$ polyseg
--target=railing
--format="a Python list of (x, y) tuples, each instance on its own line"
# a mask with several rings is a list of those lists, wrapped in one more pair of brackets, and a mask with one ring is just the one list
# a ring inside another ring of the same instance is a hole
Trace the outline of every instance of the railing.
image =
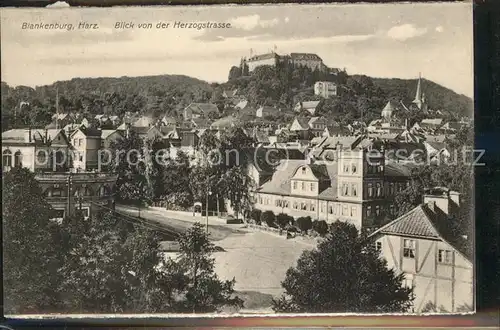
[(88, 172), (39, 172), (34, 174), (37, 180), (67, 180), (70, 175), (73, 180), (78, 180), (101, 179), (106, 179), (112, 181), (116, 180), (117, 174), (108, 173)]

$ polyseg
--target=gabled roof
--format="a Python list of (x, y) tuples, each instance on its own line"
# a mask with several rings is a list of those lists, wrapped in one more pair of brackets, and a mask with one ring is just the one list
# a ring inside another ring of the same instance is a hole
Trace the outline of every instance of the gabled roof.
[(316, 123), (324, 123), (326, 126), (327, 120), (323, 117), (311, 117), (308, 123), (308, 125), (312, 127), (311, 125), (312, 125)]
[(457, 235), (452, 232), (451, 225), (452, 220), (433, 203), (419, 205), (405, 214), (380, 228), (370, 235), (370, 237), (377, 236), (382, 234), (400, 236), (407, 236), (426, 239), (439, 240), (443, 240), (452, 246), (465, 256), (467, 259), (471, 260), (471, 257), (467, 251), (466, 247), (466, 243), (461, 236)]
[(238, 109), (242, 109), (246, 108), (249, 104), (250, 103), (246, 100), (241, 100), (243, 101), (238, 102), (235, 106), (234, 108)]
[(278, 58), (278, 55), (275, 53), (267, 53), (265, 54), (257, 55), (250, 57), (247, 61), (251, 62), (254, 61), (258, 61), (268, 59)]
[(154, 124), (155, 121), (156, 120), (151, 117), (145, 116), (143, 116), (139, 118), (131, 125), (138, 127), (149, 127)]
[(389, 112), (391, 113), (397, 110), (398, 106), (396, 103), (390, 100), (391, 101), (388, 101), (386, 105), (383, 109), (382, 112)]
[(309, 128), (309, 118), (305, 117), (295, 117), (294, 123), (296, 121), (299, 125), (302, 130), (308, 130)]
[(238, 91), (238, 89), (233, 89), (235, 90), (224, 90), (223, 92), (223, 96), (228, 97), (232, 97), (236, 96), (236, 95)]
[(307, 110), (308, 109), (316, 109), (316, 108), (320, 102), (321, 101), (305, 101), (301, 103), (302, 108)]
[(436, 150), (439, 151), (443, 149), (446, 149), (446, 144), (444, 142), (430, 141), (425, 141), (424, 144), (426, 144), (430, 146)]
[(292, 60), (315, 60), (319, 61), (323, 60), (316, 54), (310, 53), (290, 53), (290, 56)]
[[(259, 190), (261, 192), (279, 194), (290, 194), (291, 190), (290, 183), (291, 185), (291, 180), (297, 171), (299, 167), (306, 165), (310, 168), (316, 177), (321, 180), (330, 180), (331, 182), (330, 186), (336, 187), (337, 163), (333, 162), (327, 165), (323, 164), (309, 164), (303, 159), (298, 160), (286, 159), (281, 161), (279, 166), (276, 169), (271, 179), (262, 185)], [(327, 194), (333, 196), (331, 191), (324, 194)]]
[(239, 124), (240, 122), (238, 118), (233, 116), (227, 116), (222, 118), (221, 118), (212, 123), (210, 127), (213, 128), (219, 129), (226, 128), (234, 127), (234, 126)]
[(115, 133), (116, 133), (120, 134), (118, 130), (114, 129), (109, 130), (103, 129), (102, 131), (101, 138), (104, 139), (105, 139), (111, 135)]
[(102, 135), (102, 130), (100, 130), (93, 128), (80, 127), (71, 134), (71, 136), (73, 136), (79, 131), (83, 133), (86, 137), (99, 137), (99, 139)]
[(407, 177), (411, 176), (411, 172), (412, 166), (408, 164), (397, 163), (395, 162), (391, 162), (386, 164), (385, 169), (385, 176), (388, 177)]
[(208, 127), (209, 125), (209, 123), (207, 119), (203, 118), (192, 118), (191, 121), (195, 127), (201, 128)]
[[(29, 138), (30, 130), (28, 129), (12, 129), (2, 133), (2, 142), (8, 144), (9, 142), (26, 143), (30, 143), (30, 136)], [(49, 141), (54, 140), (56, 136), (62, 133), (65, 138), (66, 136), (63, 129), (31, 129), (31, 142), (48, 142), (45, 138), (46, 136)]]
[(213, 112), (217, 112), (219, 111), (217, 107), (217, 105), (210, 103), (192, 103), (186, 107), (186, 109), (190, 108), (192, 112), (196, 114), (207, 114)]
[(442, 124), (443, 120), (442, 118), (435, 118), (431, 119), (423, 119), (420, 124), (422, 126), (439, 126)]

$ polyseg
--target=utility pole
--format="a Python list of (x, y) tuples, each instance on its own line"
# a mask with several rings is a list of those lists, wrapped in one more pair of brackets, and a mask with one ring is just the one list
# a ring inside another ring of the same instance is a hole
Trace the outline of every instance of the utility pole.
[(207, 178), (207, 190), (205, 196), (206, 200), (205, 201), (206, 225), (207, 228), (206, 229), (207, 235), (208, 233), (208, 194), (210, 193), (208, 185), (209, 180), (208, 179), (210, 178)]
[(58, 123), (59, 117), (58, 119), (59, 111), (59, 100), (58, 87), (56, 90), (56, 129), (59, 129), (59, 121)]
[(67, 213), (68, 217), (71, 216), (71, 186), (72, 182), (71, 171), (68, 176), (68, 180), (67, 197)]

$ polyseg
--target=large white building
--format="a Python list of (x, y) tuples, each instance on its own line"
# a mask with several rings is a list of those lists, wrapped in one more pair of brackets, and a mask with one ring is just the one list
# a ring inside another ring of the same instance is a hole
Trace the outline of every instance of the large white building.
[(324, 98), (327, 98), (331, 96), (337, 96), (338, 94), (338, 89), (336, 84), (332, 82), (326, 81), (319, 81), (315, 83), (314, 88), (314, 94), (320, 96)]
[(263, 211), (269, 210), (275, 213), (285, 213), (294, 217), (309, 216), (313, 219), (324, 220), (330, 223), (339, 220), (354, 224), (359, 229), (369, 229), (379, 227), (394, 215), (393, 199), (397, 193), (407, 187), (410, 173), (409, 169), (399, 164), (385, 164), (385, 159), (383, 153), (376, 155), (368, 150), (374, 146), (370, 140), (360, 137), (349, 141), (340, 137), (329, 140), (338, 139), (337, 143), (328, 149), (323, 148), (316, 156), (314, 161), (298, 160), (288, 160), (282, 161), (270, 180), (260, 186), (256, 192), (256, 202), (255, 207)]

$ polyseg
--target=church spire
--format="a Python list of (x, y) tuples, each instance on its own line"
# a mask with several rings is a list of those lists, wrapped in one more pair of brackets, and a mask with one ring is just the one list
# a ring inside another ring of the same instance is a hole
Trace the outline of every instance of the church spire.
[(415, 98), (413, 101), (414, 105), (415, 103), (420, 110), (421, 107), (423, 102), (422, 97), (421, 78), (421, 73), (419, 73), (419, 79), (418, 77), (417, 87), (416, 91)]

